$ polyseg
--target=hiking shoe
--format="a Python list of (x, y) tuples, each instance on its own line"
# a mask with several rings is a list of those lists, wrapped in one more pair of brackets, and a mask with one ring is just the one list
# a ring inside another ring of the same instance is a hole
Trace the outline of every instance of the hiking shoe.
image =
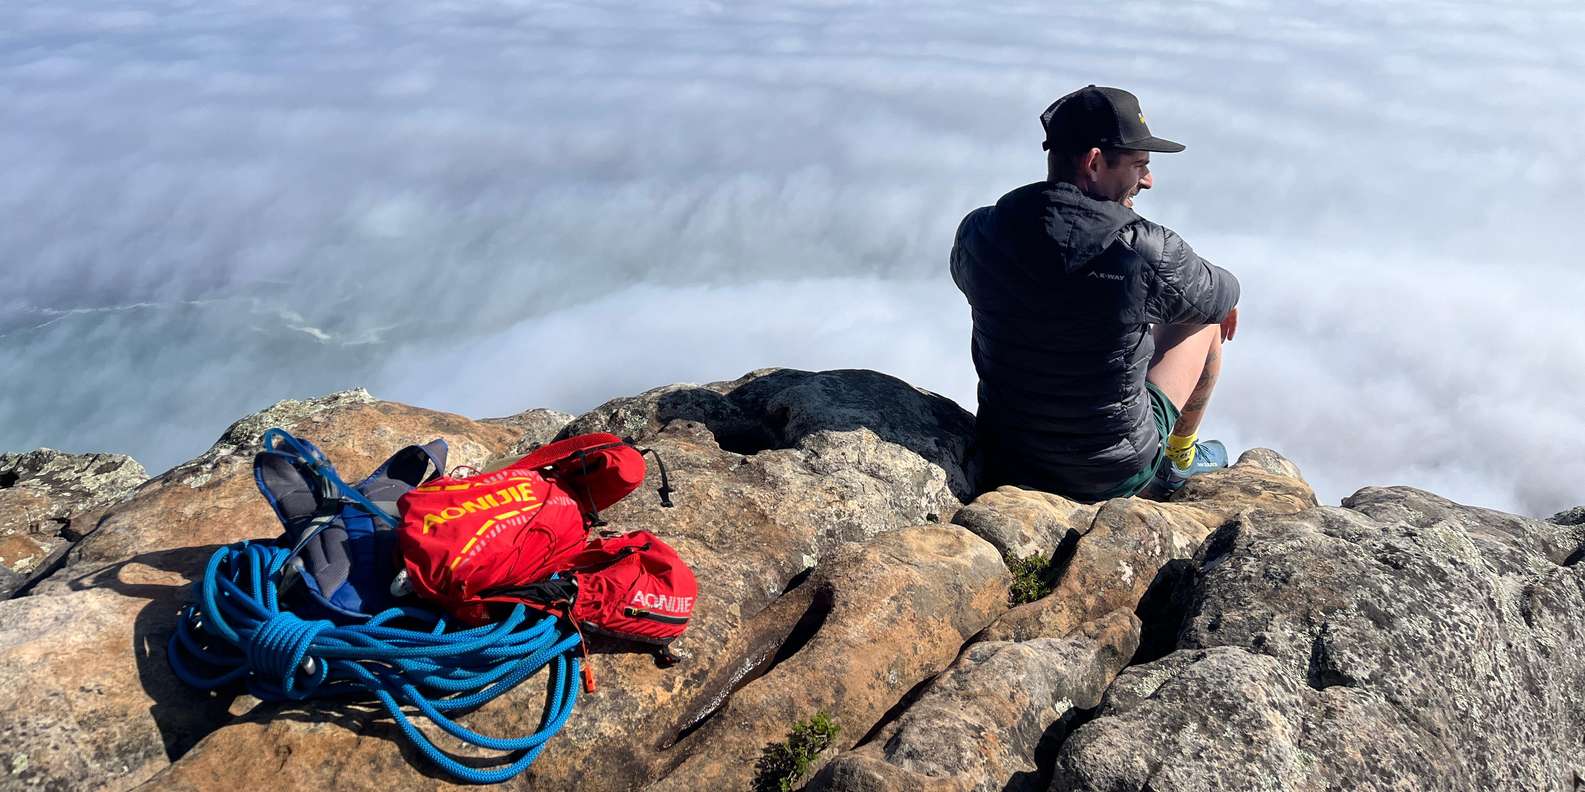
[(1161, 467), (1157, 472), (1155, 479), (1155, 485), (1167, 494), (1177, 491), (1193, 476), (1228, 467), (1228, 453), (1225, 447), (1220, 441), (1208, 440), (1195, 442), (1195, 452), (1193, 461), (1187, 469), (1180, 469), (1168, 459), (1163, 459)]

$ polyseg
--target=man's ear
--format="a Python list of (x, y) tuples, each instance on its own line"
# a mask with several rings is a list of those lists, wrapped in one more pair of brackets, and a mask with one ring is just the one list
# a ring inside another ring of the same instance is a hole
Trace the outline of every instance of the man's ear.
[(1082, 158), (1080, 170), (1087, 177), (1092, 180), (1097, 178), (1101, 169), (1101, 162), (1104, 155), (1100, 148), (1092, 147)]

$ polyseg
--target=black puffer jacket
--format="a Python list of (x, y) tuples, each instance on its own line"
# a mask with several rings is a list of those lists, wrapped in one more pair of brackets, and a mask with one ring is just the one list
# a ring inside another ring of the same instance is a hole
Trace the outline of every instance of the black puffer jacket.
[(960, 223), (951, 257), (952, 277), (972, 305), (973, 359), (979, 378), (978, 432), (989, 475), (984, 486), (1015, 483), (1092, 501), (1159, 460), (1160, 441), (1143, 384), (1154, 347), (1150, 324), (1219, 323), (1237, 303), (1240, 288), (1232, 274), (1203, 260), (1173, 231), (1144, 219), (1120, 204), (1093, 200), (1069, 184), (1040, 182), (1011, 191), (992, 206), (974, 210)]

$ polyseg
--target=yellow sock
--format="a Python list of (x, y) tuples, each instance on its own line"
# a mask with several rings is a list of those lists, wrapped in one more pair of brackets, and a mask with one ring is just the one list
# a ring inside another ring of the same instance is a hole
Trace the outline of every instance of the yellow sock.
[(1186, 436), (1172, 434), (1167, 438), (1165, 454), (1175, 467), (1181, 470), (1185, 470), (1193, 463), (1196, 451), (1195, 446), (1197, 438), (1197, 433)]

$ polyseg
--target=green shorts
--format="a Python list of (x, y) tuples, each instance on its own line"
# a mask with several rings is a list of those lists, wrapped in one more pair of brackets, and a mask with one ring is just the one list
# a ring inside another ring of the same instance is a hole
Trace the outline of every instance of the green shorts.
[(1155, 459), (1151, 464), (1100, 497), (1099, 500), (1131, 496), (1142, 490), (1150, 483), (1165, 457), (1166, 439), (1169, 435), (1179, 416), (1179, 411), (1161, 389), (1147, 381), (1145, 385), (1150, 402), (1151, 412), (1157, 428), (1159, 437), (1158, 452)]

